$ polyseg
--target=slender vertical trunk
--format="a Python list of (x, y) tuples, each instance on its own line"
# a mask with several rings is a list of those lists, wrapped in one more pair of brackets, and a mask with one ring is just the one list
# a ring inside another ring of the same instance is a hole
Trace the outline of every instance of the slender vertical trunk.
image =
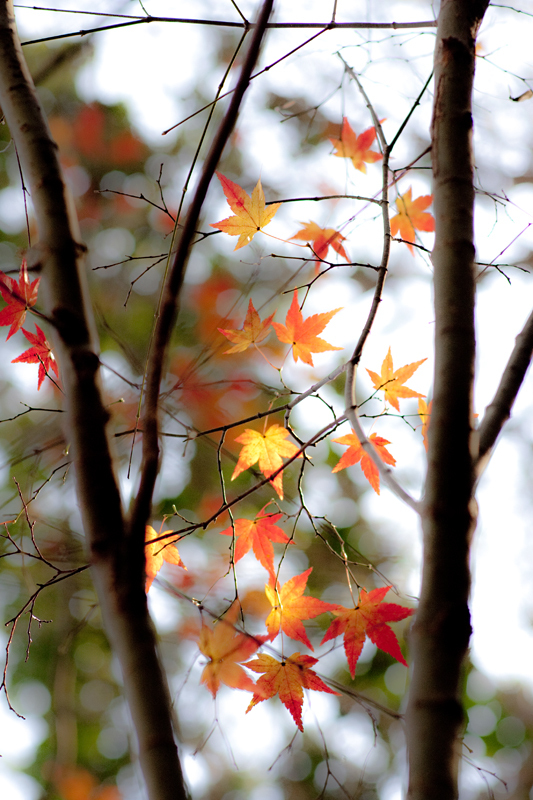
[(0, 0), (0, 103), (16, 146), (23, 172), (30, 191), (40, 240), (28, 255), (32, 267), (41, 272), (45, 311), (49, 319), (61, 372), (66, 411), (66, 434), (74, 458), (79, 503), (91, 558), (92, 571), (108, 636), (121, 665), (125, 691), (136, 732), (140, 762), (151, 800), (184, 800), (187, 796), (173, 734), (170, 698), (157, 652), (155, 636), (149, 618), (141, 571), (133, 577), (125, 542), (125, 524), (106, 431), (108, 415), (102, 401), (98, 378), (99, 362), (92, 333), (93, 325), (90, 307), (86, 300), (83, 259), (85, 249), (80, 240), (76, 217), (64, 182), (55, 144), (52, 139), (23, 56), (16, 30), (12, 0)]
[(423, 514), (424, 551), (421, 599), (412, 635), (413, 673), (407, 715), (407, 729), (410, 771), (408, 800), (451, 800), (458, 796), (457, 777), (461, 747), (459, 737), (463, 716), (461, 702), (461, 671), (471, 632), (468, 604), (470, 586), (469, 547), (475, 525), (472, 408), (475, 348), (474, 314), (475, 282), (473, 218), (472, 95), (475, 54), (475, 37), (488, 4), (487, 0), (443, 0), (439, 16), (435, 62), (435, 96), (432, 126), (432, 147), (436, 233), (434, 252), (435, 352), (434, 396), (429, 434), (428, 469)]

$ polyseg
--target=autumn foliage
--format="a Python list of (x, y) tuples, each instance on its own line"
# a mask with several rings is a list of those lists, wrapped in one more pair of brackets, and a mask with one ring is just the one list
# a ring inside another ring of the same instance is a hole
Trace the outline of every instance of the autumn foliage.
[[(253, 694), (247, 710), (277, 694), (301, 732), (304, 690), (337, 693), (317, 671), (320, 658), (291, 650), (295, 642), (314, 652), (313, 633), (320, 628), (322, 646), (342, 636), (348, 669), (352, 679), (366, 638), (401, 664), (407, 664), (391, 624), (413, 615), (413, 608), (383, 601), (391, 586), (370, 589), (349, 585), (354, 607), (324, 601), (307, 590), (313, 567), (279, 581), (285, 558), (298, 543), (298, 527), (284, 505), (284, 473), (310, 461), (312, 441), (303, 441), (286, 417), (274, 416), (288, 407), (277, 402), (290, 393), (282, 373), (297, 366), (310, 373), (344, 348), (321, 335), (342, 308), (314, 307), (310, 314), (305, 307), (318, 297), (313, 285), (329, 257), (351, 263), (348, 253), (358, 246), (337, 229), (311, 220), (281, 242), (307, 266), (314, 266), (314, 279), (290, 283), (284, 292), (291, 295), (289, 309), (280, 297), (247, 297), (246, 313), (238, 301), (219, 314), (221, 298), (234, 295), (238, 285), (228, 272), (216, 271), (200, 286), (187, 289), (189, 302), (198, 315), (191, 333), (202, 346), (201, 356), (191, 355), (184, 345), (171, 354), (171, 393), (193, 421), (186, 435), (191, 439), (224, 430), (218, 449), (219, 477), (226, 493), (228, 479), (238, 498), (222, 505), (215, 495), (202, 497), (199, 508), (210, 517), (204, 528), (214, 524), (228, 541), (226, 567), (237, 577), (254, 556), (266, 575), (266, 586), (230, 598), (218, 618), (213, 618), (199, 601), (201, 627), (184, 626), (182, 636), (195, 638), (204, 663), (200, 680), (214, 698), (223, 686)], [(0, 312), (0, 325), (9, 327), (7, 339), (21, 332), (31, 346), (12, 361), (38, 366), (38, 388), (60, 376), (59, 366), (43, 329), (35, 324), (35, 332), (23, 328), (29, 314), (40, 315), (38, 304), (39, 277), (30, 282), (26, 264), (23, 260), (17, 280), (0, 272), (0, 292), (6, 304)], [(217, 231), (238, 239), (234, 250), (242, 249), (269, 226), (284, 203), (266, 201), (260, 179), (250, 193), (221, 173), (217, 174), (232, 215), (209, 225)], [(348, 470), (357, 482), (359, 469), (377, 495), (380, 491), (379, 461), (393, 468), (398, 463), (392, 442), (372, 430), (364, 448), (354, 432), (335, 435), (347, 418), (341, 416), (322, 432), (319, 440), (339, 444), (347, 448), (332, 467), (332, 473)], [(179, 531), (147, 526), (145, 545), (146, 593), (165, 576), (176, 586), (195, 582), (195, 564), (185, 565), (175, 543), (184, 540)], [(425, 359), (394, 369), (390, 347), (379, 372), (366, 368), (373, 388), (370, 396), (400, 412), (400, 401), (418, 398), (424, 444), (431, 411), (424, 394), (405, 385)], [(360, 173), (384, 158), (375, 148), (376, 130), (374, 126), (357, 135), (345, 117), (339, 138), (331, 138), (335, 157), (346, 159)], [(412, 200), (410, 188), (396, 200), (398, 212), (390, 221), (392, 236), (399, 234), (411, 250), (417, 230), (433, 231), (429, 195)], [(106, 136), (104, 119), (98, 106), (88, 108), (76, 124), (85, 119), (88, 127), (80, 139), (84, 159), (98, 159)], [(254, 357), (279, 380), (279, 388), (272, 389), (268, 410), (259, 414), (255, 399), (258, 391), (249, 373)], [(105, 797), (88, 774), (74, 773), (61, 778), (60, 792), (69, 800), (82, 784), (94, 798)], [(259, 486), (272, 497), (266, 503), (227, 517), (234, 504), (253, 494)], [(252, 635), (247, 629), (249, 617), (261, 616), (264, 627)], [(214, 585), (219, 580), (221, 568), (215, 562), (206, 573)], [(127, 426), (138, 426), (133, 403)]]

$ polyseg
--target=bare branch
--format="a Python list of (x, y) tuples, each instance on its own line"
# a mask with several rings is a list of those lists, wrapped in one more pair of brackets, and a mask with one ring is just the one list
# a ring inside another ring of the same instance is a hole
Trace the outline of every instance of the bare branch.
[(533, 354), (533, 311), (521, 331), (516, 338), (515, 346), (510, 356), (493, 399), (487, 409), (478, 429), (479, 443), (478, 461), (476, 467), (478, 477), (487, 464), (498, 436), (511, 414), (512, 407), (529, 367)]
[(130, 536), (133, 542), (144, 543), (144, 533), (151, 507), (152, 497), (159, 466), (158, 423), (158, 406), (160, 386), (169, 340), (174, 326), (178, 308), (178, 299), (186, 269), (189, 254), (202, 206), (219, 160), (235, 124), (241, 103), (249, 83), (259, 52), (266, 25), (273, 5), (273, 0), (264, 0), (258, 22), (229, 107), (217, 133), (203, 167), (199, 181), (181, 231), (172, 266), (166, 283), (160, 312), (154, 333), (151, 362), (147, 379), (144, 417), (143, 458), (141, 479), (130, 522)]

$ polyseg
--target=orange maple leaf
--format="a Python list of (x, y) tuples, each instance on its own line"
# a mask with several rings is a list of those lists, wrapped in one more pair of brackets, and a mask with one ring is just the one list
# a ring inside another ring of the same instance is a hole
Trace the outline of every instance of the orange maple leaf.
[[(275, 423), (268, 428), (264, 433), (250, 429), (245, 429), (244, 433), (235, 439), (236, 442), (244, 445), (242, 449), (231, 479), (233, 480), (244, 471), (259, 461), (259, 469), (267, 479), (283, 465), (282, 457), (290, 457), (295, 455), (299, 448), (290, 442), (283, 441), (289, 434), (288, 430)], [(270, 482), (281, 499), (283, 499), (283, 472), (281, 472)]]
[[(395, 237), (399, 232), (402, 239), (407, 242), (416, 242), (415, 229), (423, 231), (431, 232), (435, 230), (435, 222), (433, 216), (424, 210), (431, 204), (433, 199), (432, 195), (421, 196), (412, 201), (412, 188), (410, 187), (407, 192), (396, 199), (396, 204), (399, 213), (390, 219), (391, 236)], [(407, 245), (414, 256), (414, 250), (411, 244)]]
[(29, 283), (26, 259), (22, 259), (18, 282), (0, 271), (0, 293), (8, 305), (0, 312), (0, 326), (11, 325), (7, 338), (8, 339), (21, 328), (25, 320), (27, 310), (36, 304), (40, 277)]
[(431, 413), (432, 401), (427, 404), (424, 399), (420, 398), (418, 402), (418, 413), (422, 421), (422, 428), (421, 432), (423, 437), (424, 446), (427, 453), (428, 447), (428, 440), (427, 438), (430, 420)]
[(336, 151), (333, 155), (337, 157), (346, 158), (350, 158), (355, 168), (366, 174), (366, 163), (374, 163), (383, 158), (382, 154), (378, 152), (369, 150), (376, 136), (376, 132), (374, 127), (369, 128), (358, 137), (355, 133), (345, 116), (344, 116), (340, 139), (330, 138), (331, 143), (336, 147)]
[(322, 644), (344, 633), (344, 646), (351, 676), (355, 678), (355, 671), (357, 662), (362, 650), (366, 635), (379, 648), (406, 666), (408, 665), (401, 652), (396, 636), (387, 623), (402, 620), (413, 614), (416, 610), (390, 603), (382, 603), (383, 599), (392, 586), (373, 589), (368, 594), (365, 589), (361, 589), (358, 605), (351, 609), (339, 605), (333, 612), (337, 618), (330, 625), (321, 643)]
[(416, 397), (421, 398), (425, 396), (403, 385), (414, 373), (427, 359), (425, 358), (421, 360), (404, 366), (394, 371), (391, 353), (390, 347), (387, 354), (383, 362), (380, 375), (373, 371), (366, 369), (373, 382), (375, 389), (384, 391), (385, 395), (385, 401), (389, 403), (399, 412), (399, 398), (411, 398)]
[[(154, 579), (162, 567), (165, 562), (179, 566), (187, 570), (179, 555), (178, 549), (173, 543), (159, 538), (170, 531), (164, 531), (158, 534), (152, 526), (146, 526), (145, 541), (145, 566), (146, 582), (145, 591), (148, 592)], [(152, 541), (158, 538), (161, 540), (158, 541)]]
[(54, 768), (54, 774), (53, 779), (62, 800), (122, 800), (122, 795), (116, 786), (110, 785), (105, 786), (99, 785), (93, 775), (86, 770), (78, 767), (67, 767), (57, 764)]
[(298, 358), (309, 365), (314, 366), (312, 357), (312, 353), (340, 350), (344, 349), (332, 345), (317, 336), (325, 327), (331, 319), (341, 308), (324, 313), (315, 314), (304, 320), (298, 304), (298, 293), (295, 289), (292, 302), (286, 317), (286, 325), (278, 323), (272, 323), (279, 341), (291, 344), (294, 361), (297, 362)]
[(256, 345), (264, 340), (268, 336), (270, 327), (275, 314), (270, 315), (262, 321), (253, 305), (252, 299), (250, 299), (247, 313), (243, 324), (243, 328), (239, 330), (218, 328), (219, 331), (235, 345), (229, 349), (224, 351), (224, 354), (243, 352), (252, 344)]
[(245, 666), (257, 673), (263, 673), (256, 685), (256, 691), (246, 711), (246, 714), (256, 705), (263, 700), (274, 696), (278, 694), (282, 702), (290, 712), (299, 730), (303, 732), (302, 716), (303, 694), (303, 688), (335, 694), (339, 694), (327, 686), (310, 667), (319, 662), (316, 658), (298, 653), (294, 653), (280, 662), (271, 656), (264, 654), (259, 655), (255, 660), (246, 663)]
[[(339, 461), (332, 471), (334, 473), (360, 462), (363, 473), (377, 494), (380, 495), (380, 485), (379, 470), (370, 456), (364, 449), (352, 428), (352, 433), (334, 440), (333, 442), (349, 446), (349, 449), (344, 453)], [(387, 464), (394, 466), (397, 462), (394, 458), (388, 451), (386, 447), (391, 442), (373, 433), (368, 437), (383, 461)]]
[(289, 539), (279, 526), (275, 524), (284, 514), (264, 514), (264, 507), (254, 520), (238, 519), (234, 521), (234, 531), (231, 526), (220, 532), (224, 535), (236, 536), (234, 555), (234, 562), (236, 563), (253, 548), (254, 555), (261, 564), (268, 572), (273, 582), (275, 582), (273, 541), (289, 543)]
[(308, 578), (313, 568), (309, 567), (305, 572), (290, 579), (280, 589), (279, 584), (270, 583), (265, 586), (265, 592), (272, 606), (272, 610), (267, 618), (265, 623), (271, 640), (277, 636), (280, 629), (291, 638), (302, 642), (312, 650), (314, 649), (307, 636), (302, 620), (313, 618), (332, 609), (336, 606), (313, 597), (302, 597), (303, 593), (306, 587)]
[(258, 691), (256, 686), (239, 664), (244, 661), (256, 652), (257, 648), (269, 637), (263, 636), (253, 637), (235, 629), (235, 624), (240, 612), (239, 602), (235, 601), (224, 617), (213, 626), (208, 626), (203, 622), (199, 637), (199, 650), (210, 660), (203, 671), (200, 681), (205, 684), (214, 697), (217, 693), (221, 683), (231, 687), (254, 692)]
[(59, 375), (58, 366), (54, 355), (48, 342), (43, 332), (40, 327), (36, 325), (36, 334), (31, 333), (22, 328), (22, 332), (29, 342), (34, 345), (12, 361), (11, 363), (39, 363), (38, 378), (38, 391), (50, 369), (52, 369), (58, 377)]
[[(309, 242), (313, 242), (313, 251), (319, 260), (325, 260), (330, 246), (349, 263), (350, 260), (342, 244), (345, 239), (340, 232), (330, 228), (325, 229), (320, 227), (314, 222), (311, 221), (307, 223), (300, 223), (305, 226), (295, 234), (291, 239), (297, 239)], [(317, 270), (320, 262), (316, 261)]]
[(235, 215), (210, 225), (233, 236), (240, 236), (235, 249), (240, 249), (252, 241), (254, 235), (270, 223), (281, 204), (277, 203), (270, 204), (267, 209), (260, 179), (256, 184), (251, 197), (237, 184), (233, 182), (217, 171), (218, 177), (229, 205)]

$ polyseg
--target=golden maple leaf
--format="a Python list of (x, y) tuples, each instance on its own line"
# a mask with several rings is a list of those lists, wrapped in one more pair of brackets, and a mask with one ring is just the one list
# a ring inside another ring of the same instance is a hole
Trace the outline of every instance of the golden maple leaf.
[[(179, 566), (187, 570), (180, 557), (177, 547), (165, 540), (160, 539), (161, 536), (170, 532), (166, 531), (158, 534), (152, 526), (146, 526), (145, 541), (145, 563), (146, 585), (145, 589), (148, 593), (154, 579), (165, 562)], [(152, 541), (158, 539), (160, 541)]]
[(252, 241), (254, 235), (268, 225), (281, 205), (280, 203), (273, 203), (266, 207), (265, 199), (260, 180), (256, 184), (251, 197), (237, 184), (233, 182), (220, 173), (216, 172), (229, 205), (236, 216), (232, 216), (210, 226), (225, 232), (232, 236), (240, 236), (235, 249), (240, 249)]
[(421, 196), (412, 201), (412, 188), (410, 187), (407, 192), (396, 199), (396, 204), (399, 213), (390, 219), (391, 234), (394, 238), (399, 232), (403, 240), (406, 241), (411, 252), (414, 256), (414, 250), (412, 246), (409, 242), (415, 242), (416, 237), (415, 233), (415, 229), (423, 231), (431, 232), (435, 230), (435, 222), (433, 216), (424, 210), (431, 204), (433, 199), (432, 195)]
[(272, 320), (275, 314), (270, 315), (262, 321), (253, 305), (252, 299), (250, 299), (247, 313), (243, 324), (243, 328), (239, 330), (217, 328), (227, 338), (235, 345), (224, 352), (224, 354), (243, 352), (250, 346), (262, 342), (268, 335)]
[(213, 626), (202, 625), (199, 638), (199, 650), (210, 660), (203, 671), (200, 681), (205, 684), (214, 697), (222, 683), (228, 686), (254, 692), (259, 691), (254, 683), (243, 670), (240, 664), (252, 655), (267, 637), (254, 637), (236, 630), (235, 625), (240, 609), (239, 602), (235, 601), (222, 619)]
[[(298, 447), (292, 443), (284, 441), (290, 432), (276, 423), (268, 428), (264, 433), (247, 428), (235, 441), (244, 445), (242, 449), (231, 479), (233, 480), (244, 471), (259, 461), (259, 469), (267, 478), (279, 469), (283, 464), (282, 457), (292, 457), (298, 452)], [(280, 472), (271, 482), (279, 497), (283, 500), (283, 472)]]
[(421, 360), (404, 366), (394, 371), (390, 347), (387, 354), (383, 362), (380, 375), (368, 369), (366, 369), (373, 382), (375, 389), (384, 391), (385, 395), (385, 401), (388, 402), (398, 411), (400, 411), (398, 398), (422, 398), (426, 396), (403, 385), (407, 379), (411, 377), (421, 364), (428, 360), (425, 358)]

